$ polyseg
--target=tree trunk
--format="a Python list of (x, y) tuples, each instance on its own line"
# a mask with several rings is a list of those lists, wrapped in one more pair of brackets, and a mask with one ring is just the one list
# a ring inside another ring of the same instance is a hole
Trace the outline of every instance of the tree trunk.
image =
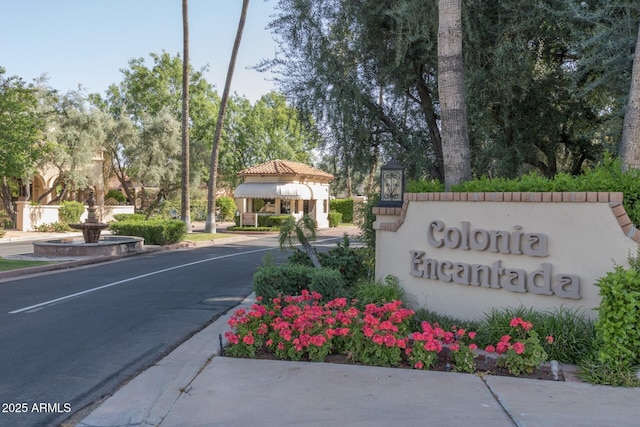
[(635, 50), (632, 72), (632, 76), (628, 102), (625, 114), (623, 128), (621, 144), (619, 154), (623, 164), (623, 169), (636, 168), (640, 168), (640, 27), (639, 27)]
[(217, 170), (218, 166), (219, 147), (223, 126), (224, 115), (228, 98), (236, 60), (241, 40), (249, 3), (249, 0), (243, 0), (242, 10), (234, 43), (230, 62), (227, 73), (225, 85), (220, 105), (214, 136), (212, 151), (209, 177), (207, 198), (208, 198), (206, 223), (205, 227), (205, 231), (211, 233), (216, 233), (215, 215)]
[(0, 186), (0, 193), (2, 198), (4, 210), (9, 216), (14, 224), (17, 222), (17, 213), (16, 204), (12, 200), (12, 196), (10, 187), (6, 177), (3, 177)]
[(451, 186), (471, 179), (470, 154), (464, 82), (462, 46), (461, 0), (439, 0), (438, 4), (439, 14), (438, 41), (438, 87), (441, 116), (443, 156), (445, 175), (445, 190), (449, 190)]
[(190, 212), (190, 185), (189, 176), (190, 172), (189, 133), (189, 84), (190, 80), (189, 67), (189, 30), (188, 7), (188, 0), (182, 0), (183, 30), (183, 77), (182, 86), (183, 91), (182, 108), (182, 154), (181, 159), (182, 163), (181, 218), (186, 225), (187, 234), (192, 232)]

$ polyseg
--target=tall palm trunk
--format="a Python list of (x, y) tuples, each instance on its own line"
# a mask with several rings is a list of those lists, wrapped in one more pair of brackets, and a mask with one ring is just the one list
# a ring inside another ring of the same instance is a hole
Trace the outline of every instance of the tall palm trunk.
[(624, 168), (640, 168), (640, 26), (639, 26), (632, 72), (632, 76), (628, 103), (624, 118), (622, 138), (619, 155), (622, 160)]
[(243, 0), (242, 10), (230, 61), (227, 73), (225, 85), (222, 97), (215, 130), (211, 157), (207, 199), (208, 199), (207, 212), (205, 231), (211, 233), (216, 233), (215, 215), (216, 193), (216, 186), (218, 163), (219, 147), (223, 126), (224, 115), (228, 98), (236, 60), (242, 36), (248, 8), (249, 0)]
[(187, 233), (191, 233), (190, 200), (190, 184), (189, 177), (190, 173), (189, 132), (189, 84), (190, 80), (189, 67), (189, 30), (188, 7), (188, 0), (182, 0), (183, 32), (183, 76), (182, 87), (183, 91), (182, 108), (182, 154), (181, 158), (182, 164), (182, 175), (181, 216), (182, 220), (186, 225)]
[(443, 156), (445, 175), (445, 187), (447, 191), (454, 185), (471, 179), (470, 154), (464, 82), (462, 47), (462, 9), (461, 0), (439, 0), (438, 4), (439, 14), (438, 37), (438, 87), (441, 116)]

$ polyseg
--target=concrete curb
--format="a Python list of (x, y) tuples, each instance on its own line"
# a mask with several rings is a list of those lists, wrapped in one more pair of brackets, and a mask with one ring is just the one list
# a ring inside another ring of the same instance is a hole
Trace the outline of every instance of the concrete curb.
[[(255, 295), (251, 294), (240, 303), (179, 346), (167, 356), (151, 367), (144, 371), (117, 391), (76, 426), (81, 427), (151, 425), (159, 425), (169, 413), (182, 394), (189, 394), (191, 384), (216, 355), (220, 354), (219, 335), (223, 335), (229, 329), (227, 321), (237, 309), (250, 307), (255, 301)], [(227, 344), (223, 337), (223, 345)]]

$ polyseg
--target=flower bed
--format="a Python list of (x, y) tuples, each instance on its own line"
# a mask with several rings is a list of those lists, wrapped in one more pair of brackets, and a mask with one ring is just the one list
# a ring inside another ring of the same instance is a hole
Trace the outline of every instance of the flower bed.
[[(412, 330), (414, 312), (397, 301), (380, 305), (370, 304), (362, 309), (357, 308), (355, 301), (348, 302), (346, 298), (337, 298), (325, 304), (320, 304), (321, 294), (304, 290), (301, 295), (276, 298), (265, 304), (260, 301), (248, 310), (238, 309), (228, 322), (232, 329), (224, 334), (230, 344), (225, 353), (232, 357), (271, 358), (299, 361), (304, 360), (319, 362), (358, 363), (366, 365), (420, 369), (449, 370), (456, 372), (486, 372), (500, 375), (523, 376), (539, 378), (546, 376), (540, 365), (547, 360), (547, 355), (531, 323), (518, 318), (511, 319), (512, 334), (503, 336), (499, 342), (480, 352), (474, 341), (477, 333), (456, 328), (447, 332), (435, 324), (422, 321), (418, 331)], [(546, 337), (547, 342), (551, 344), (553, 337)]]

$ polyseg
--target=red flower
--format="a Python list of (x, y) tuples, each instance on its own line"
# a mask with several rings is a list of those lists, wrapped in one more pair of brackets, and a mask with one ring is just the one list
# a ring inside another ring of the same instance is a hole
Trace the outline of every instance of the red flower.
[(253, 335), (252, 337), (251, 332), (249, 335), (245, 335), (242, 339), (243, 343), (244, 343), (247, 345), (253, 345), (255, 341)]
[(515, 342), (512, 347), (516, 353), (517, 354), (519, 355), (525, 352), (525, 348), (524, 344), (520, 342)]

